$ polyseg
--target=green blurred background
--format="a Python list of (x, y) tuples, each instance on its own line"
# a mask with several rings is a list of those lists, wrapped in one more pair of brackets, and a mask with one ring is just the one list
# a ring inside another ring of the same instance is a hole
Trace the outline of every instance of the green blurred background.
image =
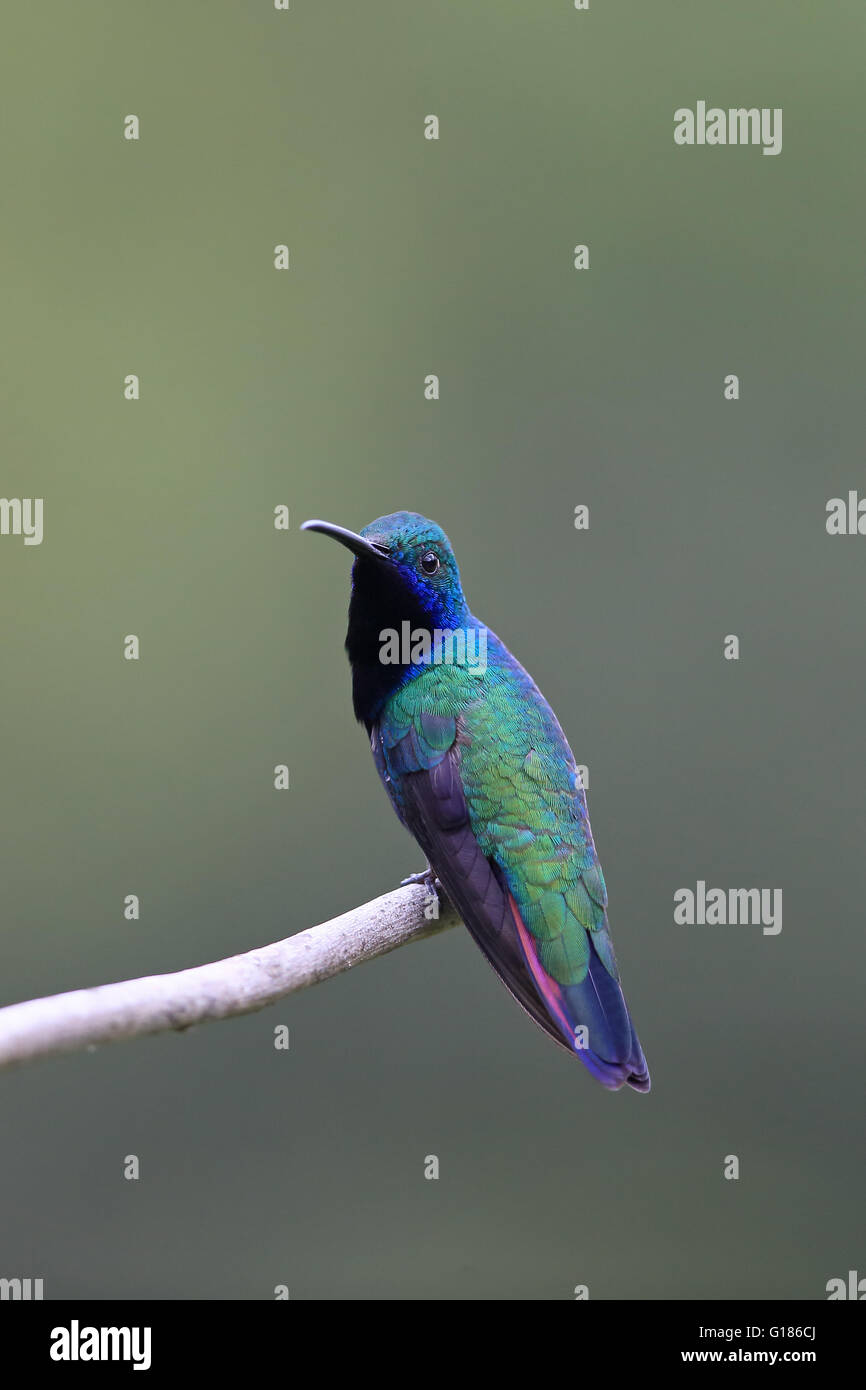
[[(823, 1297), (826, 1281), (863, 1265), (864, 539), (827, 537), (825, 501), (863, 483), (863, 4), (777, 0), (706, 3), (508, 0), (246, 4), (108, 1), (10, 8), (2, 20), (2, 494), (45, 497), (45, 543), (0, 537), (4, 720), (2, 1002), (196, 964), (288, 935), (390, 889), (422, 859), (389, 809), (351, 710), (344, 642), (349, 557), (297, 525), (320, 515), (354, 528), (401, 507), (431, 514), (451, 535), (471, 604), (534, 673), (589, 773), (589, 800), (626, 987), (654, 1078), (651, 1096), (605, 1093), (521, 1016), (463, 930), (411, 947), (249, 1018), (33, 1065), (0, 1078), (0, 1276), (44, 1277), (46, 1297), (266, 1298), (283, 1282), (295, 1298), (568, 1298), (584, 1282), (592, 1298)], [(697, 103), (784, 108), (784, 150), (676, 148), (672, 112)], [(783, 888), (784, 931), (673, 925), (673, 892), (702, 878), (714, 886)], [(123, 921), (125, 894), (141, 895), (141, 922)], [(721, 659), (725, 633), (741, 637), (740, 662)], [(273, 791), (273, 765), (290, 765), (291, 791)], [(121, 659), (127, 632), (141, 637), (141, 661)], [(741, 401), (722, 400), (726, 373), (740, 375)], [(141, 401), (123, 400), (125, 374), (140, 374)], [(275, 1024), (290, 1025), (291, 1051), (273, 1051)], [(291, 532), (272, 529), (276, 504), (291, 507)], [(121, 138), (126, 114), (140, 116), (140, 142)], [(571, 268), (577, 242), (590, 245), (590, 270)], [(590, 532), (573, 530), (576, 504), (590, 505)], [(740, 1181), (723, 1180), (724, 1155), (740, 1156)], [(441, 375), (441, 401), (422, 397), (429, 372)], [(271, 266), (279, 242), (291, 247), (290, 272)], [(422, 138), (428, 113), (442, 121), (438, 144)], [(140, 1182), (121, 1175), (128, 1153), (141, 1158)], [(423, 1180), (429, 1153), (442, 1164), (438, 1183)]]

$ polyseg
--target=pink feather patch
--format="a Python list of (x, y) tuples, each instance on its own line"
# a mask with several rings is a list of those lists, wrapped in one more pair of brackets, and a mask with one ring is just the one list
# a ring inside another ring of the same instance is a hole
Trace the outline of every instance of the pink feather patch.
[(519, 940), (529, 969), (539, 993), (544, 1001), (550, 1015), (557, 1023), (572, 1047), (576, 1046), (573, 1030), (566, 1014), (561, 987), (547, 975), (538, 959), (534, 940), (525, 925), (513, 896), (509, 892), (508, 897)]

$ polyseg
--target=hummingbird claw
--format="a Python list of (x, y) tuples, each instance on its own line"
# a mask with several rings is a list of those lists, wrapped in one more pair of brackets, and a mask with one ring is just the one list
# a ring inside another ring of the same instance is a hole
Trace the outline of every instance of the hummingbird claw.
[(417, 884), (421, 884), (433, 891), (438, 891), (441, 886), (432, 869), (429, 865), (425, 870), (408, 876), (401, 881), (400, 886), (408, 886)]

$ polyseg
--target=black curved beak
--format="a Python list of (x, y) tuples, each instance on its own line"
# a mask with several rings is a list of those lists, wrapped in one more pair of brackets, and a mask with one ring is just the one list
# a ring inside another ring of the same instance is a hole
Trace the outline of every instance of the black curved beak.
[(339, 542), (359, 557), (372, 558), (378, 561), (386, 560), (390, 554), (389, 549), (382, 545), (378, 545), (351, 531), (329, 522), (313, 519), (303, 523), (300, 529), (319, 532)]

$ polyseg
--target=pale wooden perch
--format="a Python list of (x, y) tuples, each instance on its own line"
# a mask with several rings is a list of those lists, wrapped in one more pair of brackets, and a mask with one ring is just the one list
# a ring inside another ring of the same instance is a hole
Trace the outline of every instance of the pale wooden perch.
[(423, 885), (409, 885), (379, 897), (336, 918), (281, 941), (249, 952), (171, 974), (155, 975), (41, 998), (0, 1008), (0, 1068), (40, 1057), (94, 1047), (98, 1044), (190, 1027), (195, 1024), (249, 1013), (409, 943), (456, 925), (461, 921), (446, 900), (440, 900), (439, 919), (430, 921), (423, 915), (429, 892)]

